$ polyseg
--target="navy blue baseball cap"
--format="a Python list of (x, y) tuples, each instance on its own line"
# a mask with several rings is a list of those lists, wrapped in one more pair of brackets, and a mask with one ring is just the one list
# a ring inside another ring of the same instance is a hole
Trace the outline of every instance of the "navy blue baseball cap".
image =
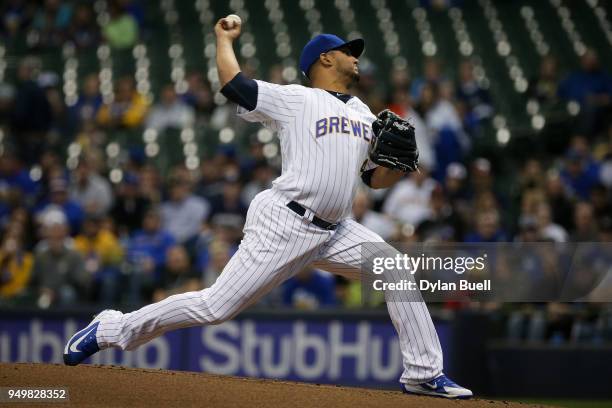
[(300, 69), (305, 76), (308, 77), (308, 72), (311, 67), (319, 58), (320, 54), (346, 46), (350, 47), (351, 54), (357, 58), (362, 54), (366, 43), (361, 38), (350, 41), (346, 41), (337, 36), (330, 34), (319, 34), (309, 41), (303, 48), (300, 58)]

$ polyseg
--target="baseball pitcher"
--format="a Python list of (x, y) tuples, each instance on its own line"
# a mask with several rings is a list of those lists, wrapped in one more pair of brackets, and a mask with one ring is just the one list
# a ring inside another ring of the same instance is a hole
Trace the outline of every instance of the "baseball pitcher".
[[(358, 58), (364, 50), (364, 39), (347, 42), (331, 34), (319, 34), (304, 46), (300, 59), (300, 68), (313, 87), (294, 85), (283, 86), (248, 78), (242, 73), (233, 50), (233, 43), (241, 33), (240, 18), (232, 15), (218, 21), (215, 27), (217, 42), (217, 66), (223, 94), (238, 105), (238, 116), (247, 121), (259, 122), (278, 133), (282, 157), (282, 173), (274, 182), (272, 188), (257, 195), (250, 204), (241, 244), (215, 283), (204, 290), (175, 295), (130, 313), (108, 310), (103, 311), (86, 327), (74, 335), (65, 346), (64, 357), (65, 364), (76, 365), (98, 351), (110, 347), (131, 350), (170, 330), (200, 325), (220, 324), (256, 302), (272, 289), (310, 264), (356, 280), (369, 271), (361, 271), (362, 244), (369, 242), (392, 248), (376, 234), (350, 218), (353, 198), (361, 180), (372, 188), (387, 188), (418, 167), (418, 153), (412, 125), (386, 110), (375, 116), (361, 100), (349, 93), (359, 79)], [(388, 311), (399, 336), (404, 371), (399, 381), (403, 392), (452, 398), (470, 398), (473, 392), (456, 384), (444, 375), (441, 346), (426, 305), (421, 301), (387, 301)]]

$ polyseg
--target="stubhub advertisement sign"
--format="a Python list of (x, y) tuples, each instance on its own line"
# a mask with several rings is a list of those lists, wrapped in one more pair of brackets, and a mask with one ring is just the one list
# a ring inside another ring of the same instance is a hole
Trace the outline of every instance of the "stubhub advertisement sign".
[[(381, 387), (395, 387), (402, 370), (402, 360), (397, 336), (390, 321), (381, 319), (366, 319), (336, 320), (323, 317), (319, 319), (267, 319), (262, 315), (255, 318), (244, 318), (227, 322), (217, 326), (197, 327), (170, 332), (130, 352), (112, 349), (101, 352), (91, 358), (88, 363), (146, 368), (198, 371), (217, 374), (282, 379), (300, 381)], [(64, 343), (77, 329), (87, 324), (87, 320), (76, 320), (72, 318), (0, 317), (0, 362), (30, 362), (61, 363)], [(444, 323), (435, 325), (444, 349), (448, 351), (448, 328)]]

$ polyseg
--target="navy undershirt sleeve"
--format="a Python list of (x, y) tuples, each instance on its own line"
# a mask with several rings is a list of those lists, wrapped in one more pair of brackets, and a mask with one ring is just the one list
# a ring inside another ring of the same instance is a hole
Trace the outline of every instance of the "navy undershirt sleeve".
[(223, 95), (231, 101), (250, 111), (254, 110), (257, 105), (258, 86), (256, 81), (247, 77), (240, 71), (234, 78), (227, 83), (225, 85), (220, 91)]

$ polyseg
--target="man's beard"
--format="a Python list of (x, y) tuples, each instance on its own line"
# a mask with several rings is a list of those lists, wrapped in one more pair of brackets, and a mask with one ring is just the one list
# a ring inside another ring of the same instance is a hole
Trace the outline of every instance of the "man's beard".
[(347, 70), (341, 73), (347, 78), (347, 88), (351, 88), (357, 84), (359, 84), (358, 83), (360, 79), (360, 74), (354, 70), (354, 68), (351, 70)]

